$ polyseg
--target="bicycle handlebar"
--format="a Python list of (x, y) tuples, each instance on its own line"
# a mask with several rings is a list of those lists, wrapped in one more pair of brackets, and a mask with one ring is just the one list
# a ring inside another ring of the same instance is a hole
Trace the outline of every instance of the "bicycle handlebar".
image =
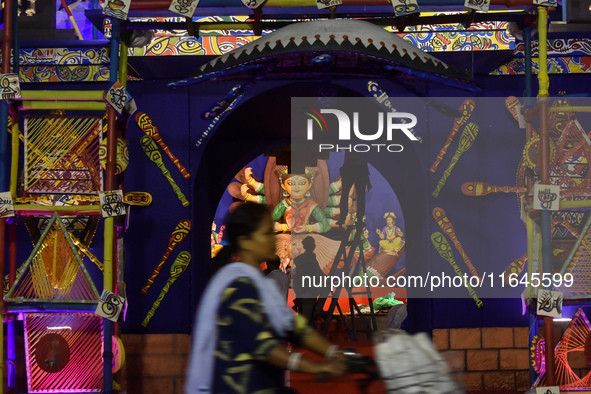
[[(349, 351), (344, 352), (345, 357), (345, 361), (347, 368), (347, 373), (354, 374), (366, 374), (369, 379), (377, 379), (378, 377), (375, 360), (372, 357)], [(324, 372), (316, 375), (316, 380), (320, 382), (330, 379), (330, 374)]]

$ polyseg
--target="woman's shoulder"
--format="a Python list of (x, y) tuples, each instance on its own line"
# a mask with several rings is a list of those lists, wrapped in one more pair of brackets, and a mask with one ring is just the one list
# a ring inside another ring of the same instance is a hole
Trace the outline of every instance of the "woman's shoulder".
[(240, 298), (248, 298), (259, 299), (259, 291), (254, 282), (251, 278), (247, 277), (239, 277), (230, 282), (224, 291), (222, 295), (222, 300), (225, 302), (233, 300)]

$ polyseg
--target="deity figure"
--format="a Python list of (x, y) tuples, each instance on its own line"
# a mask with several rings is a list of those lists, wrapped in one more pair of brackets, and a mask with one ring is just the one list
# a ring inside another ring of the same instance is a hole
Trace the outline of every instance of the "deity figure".
[(396, 226), (396, 215), (392, 212), (388, 212), (383, 216), (386, 220), (386, 226), (381, 230), (376, 228), (376, 232), (381, 240), (379, 243), (380, 249), (389, 254), (396, 256), (398, 256), (398, 253), (401, 249), (405, 242), (402, 238), (403, 234), (400, 228)]
[(272, 217), (275, 222), (275, 230), (279, 232), (289, 232), (298, 234), (303, 233), (323, 233), (330, 230), (330, 223), (316, 202), (309, 198), (309, 191), (312, 186), (312, 177), (310, 173), (304, 174), (286, 174), (281, 176), (281, 186), (284, 191), (285, 198), (273, 209)]
[(306, 167), (290, 173), (287, 165), (278, 164), (273, 156), (268, 161), (261, 181), (254, 176), (252, 168), (246, 167), (235, 176), (237, 182), (232, 182), (228, 187), (229, 194), (237, 200), (234, 204), (239, 204), (248, 201), (269, 205), (277, 234), (276, 241), (276, 252), (281, 260), (281, 269), (285, 272), (294, 267), (294, 259), (304, 251), (302, 240), (307, 236), (313, 237), (316, 243), (316, 253), (320, 267), (325, 273), (329, 273), (340, 242), (321, 235), (336, 226), (336, 220), (339, 216), (340, 193), (341, 183), (340, 178), (330, 184), (328, 180), (328, 171), (325, 161), (318, 160), (317, 166)]
[(285, 261), (289, 260), (293, 266), (294, 259), (304, 251), (302, 241), (306, 236), (310, 236), (316, 241), (318, 262), (321, 269), (328, 273), (335, 255), (338, 250), (339, 242), (332, 240), (321, 235), (331, 229), (330, 222), (318, 204), (311, 198), (310, 191), (313, 185), (315, 168), (307, 168), (303, 174), (288, 174), (285, 166), (277, 166), (281, 187), (284, 197), (275, 207), (272, 213), (272, 217), (275, 222), (275, 229), (278, 233), (276, 242), (277, 254)]
[(220, 233), (216, 232), (217, 226), (215, 222), (216, 221), (212, 222), (211, 237), (211, 254), (213, 258), (222, 247), (221, 242), (223, 237), (223, 233), (226, 225), (222, 225), (219, 232)]

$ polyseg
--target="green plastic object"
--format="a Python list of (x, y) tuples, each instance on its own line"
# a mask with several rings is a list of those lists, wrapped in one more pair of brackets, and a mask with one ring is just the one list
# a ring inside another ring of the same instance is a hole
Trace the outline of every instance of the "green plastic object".
[(394, 299), (395, 293), (390, 293), (385, 296), (376, 298), (373, 303), (373, 307), (374, 311), (377, 311), (384, 308), (400, 304), (404, 302)]

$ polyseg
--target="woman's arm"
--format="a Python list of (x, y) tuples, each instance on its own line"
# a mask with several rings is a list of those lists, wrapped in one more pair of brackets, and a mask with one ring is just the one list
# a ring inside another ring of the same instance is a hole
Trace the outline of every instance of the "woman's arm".
[(265, 360), (270, 363), (282, 368), (291, 370), (297, 372), (316, 374), (324, 373), (334, 377), (340, 376), (346, 372), (346, 365), (344, 361), (339, 359), (319, 361), (317, 360), (313, 360), (298, 353), (289, 353), (284, 345), (280, 344), (273, 348), (267, 355)]

